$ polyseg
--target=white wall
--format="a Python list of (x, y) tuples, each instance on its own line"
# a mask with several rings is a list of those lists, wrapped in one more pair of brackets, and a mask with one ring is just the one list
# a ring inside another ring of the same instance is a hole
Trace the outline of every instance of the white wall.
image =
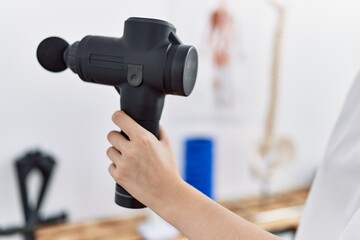
[[(360, 32), (358, 31), (360, 23), (360, 3), (354, 0), (336, 1), (313, 0), (299, 1), (284, 1), (288, 9), (284, 39), (282, 59), (278, 116), (276, 124), (276, 132), (281, 136), (287, 136), (294, 140), (297, 148), (297, 159), (289, 165), (284, 166), (275, 177), (272, 187), (273, 191), (278, 191), (307, 184), (311, 181), (317, 165), (322, 158), (323, 152), (345, 95), (360, 66)], [(220, 199), (259, 193), (259, 182), (255, 180), (250, 171), (250, 162), (253, 156), (255, 144), (261, 138), (266, 104), (268, 97), (268, 89), (272, 41), (275, 18), (274, 12), (265, 0), (243, 1), (229, 1), (229, 7), (235, 15), (244, 51), (237, 61), (236, 78), (238, 89), (238, 99), (236, 108), (231, 110), (215, 108), (211, 103), (213, 99), (210, 93), (211, 67), (206, 51), (200, 45), (206, 41), (199, 42), (204, 27), (207, 23), (207, 13), (216, 6), (218, 1), (210, 1), (205, 5), (200, 1), (183, 0), (172, 4), (170, 19), (179, 29), (188, 29), (187, 26), (192, 26), (184, 35), (188, 42), (195, 42), (202, 51), (198, 83), (189, 101), (178, 98), (168, 98), (169, 126), (176, 145), (181, 146), (184, 138), (190, 135), (212, 135), (216, 137), (217, 150), (216, 194)], [(183, 12), (178, 10), (191, 5), (186, 11), (186, 16), (197, 16), (195, 22), (193, 17), (181, 18)], [(183, 107), (183, 119), (178, 108), (171, 109), (170, 104)], [(178, 155), (181, 156), (182, 149), (178, 147)], [(190, 103), (194, 106), (189, 109)]]
[[(193, 44), (200, 50), (200, 66), (197, 85), (193, 93), (188, 99), (168, 96), (163, 114), (163, 122), (172, 140), (180, 165), (182, 164), (182, 144), (185, 137), (196, 135), (212, 135), (216, 141), (216, 193), (218, 200), (258, 193), (258, 181), (251, 176), (249, 164), (255, 143), (261, 136), (267, 92), (271, 48), (272, 30), (275, 15), (265, 0), (233, 0), (229, 2), (240, 32), (243, 49), (236, 70), (238, 92), (237, 105), (233, 110), (213, 108), (210, 88), (211, 68), (204, 37), (208, 12), (215, 6), (217, 1), (168, 1), (164, 0), (150, 1), (48, 1), (0, 0), (0, 66), (1, 71), (0, 94), (0, 226), (20, 222), (22, 218), (13, 164), (13, 160), (27, 150), (37, 148), (43, 149), (57, 158), (58, 164), (44, 210), (49, 214), (53, 210), (67, 209), (74, 221), (86, 219), (138, 213), (137, 211), (122, 209), (113, 204), (114, 184), (107, 171), (108, 162), (105, 152), (108, 146), (105, 134), (114, 127), (110, 119), (111, 115), (118, 107), (119, 98), (113, 88), (84, 83), (69, 71), (59, 74), (52, 74), (42, 69), (37, 62), (35, 54), (38, 43), (46, 37), (56, 35), (73, 42), (88, 34), (122, 36), (123, 21), (132, 16), (142, 16), (164, 19), (173, 23), (178, 29), (178, 34), (184, 43)], [(279, 115), (277, 119), (277, 133), (289, 136), (297, 143), (297, 160), (282, 168), (272, 185), (276, 191), (308, 184), (322, 156), (328, 138), (349, 86), (359, 67), (360, 61), (360, 3), (355, 0), (304, 0), (287, 2), (289, 10), (285, 34), (280, 96)]]

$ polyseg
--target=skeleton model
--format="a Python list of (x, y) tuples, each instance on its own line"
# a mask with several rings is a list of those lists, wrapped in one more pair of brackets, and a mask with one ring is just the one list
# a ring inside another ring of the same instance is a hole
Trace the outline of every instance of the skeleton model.
[(280, 61), (282, 40), (285, 20), (285, 7), (281, 4), (275, 1), (271, 0), (270, 3), (272, 7), (276, 10), (277, 16), (277, 20), (273, 44), (273, 54), (271, 70), (270, 97), (268, 105), (264, 128), (264, 135), (256, 149), (256, 152), (252, 162), (252, 169), (255, 174), (262, 182), (262, 191), (265, 196), (270, 195), (270, 186), (271, 178), (279, 167), (280, 166), (287, 161), (293, 159), (295, 154), (295, 148), (293, 142), (288, 138), (276, 136), (274, 132), (275, 118), (277, 107), (279, 79)]

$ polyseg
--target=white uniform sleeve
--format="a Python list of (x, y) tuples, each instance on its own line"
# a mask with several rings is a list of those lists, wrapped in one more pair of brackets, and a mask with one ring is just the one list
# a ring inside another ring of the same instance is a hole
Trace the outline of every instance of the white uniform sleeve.
[(360, 239), (360, 144), (360, 75), (358, 75), (351, 89), (329, 142), (323, 161), (319, 167), (313, 184), (310, 193), (298, 231), (296, 240), (350, 240)]
[(344, 230), (340, 238), (340, 240), (355, 240), (360, 239), (360, 209), (358, 209), (356, 213)]

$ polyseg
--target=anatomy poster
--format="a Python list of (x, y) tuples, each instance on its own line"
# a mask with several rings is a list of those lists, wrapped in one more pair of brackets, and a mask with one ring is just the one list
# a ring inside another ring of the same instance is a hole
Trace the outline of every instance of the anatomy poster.
[(235, 94), (236, 94), (234, 81), (236, 81), (236, 76), (234, 76), (233, 68), (235, 67), (233, 60), (234, 49), (235, 49), (237, 39), (235, 37), (238, 30), (234, 26), (234, 17), (228, 8), (226, 1), (220, 1), (218, 6), (210, 12), (208, 19), (208, 27), (209, 32), (207, 36), (207, 39), (211, 56), (212, 72), (211, 82), (212, 86), (212, 91), (214, 98), (214, 104), (219, 107), (224, 106), (230, 106), (235, 104), (236, 99)]

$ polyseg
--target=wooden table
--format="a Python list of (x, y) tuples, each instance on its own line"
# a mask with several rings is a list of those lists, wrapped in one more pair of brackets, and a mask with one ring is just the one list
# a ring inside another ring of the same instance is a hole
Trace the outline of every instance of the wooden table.
[[(268, 231), (274, 232), (295, 229), (297, 228), (308, 193), (308, 189), (297, 190), (275, 195), (266, 199), (259, 197), (248, 198), (222, 202), (221, 204), (232, 211)], [(37, 230), (36, 235), (36, 240), (116, 240), (139, 240), (143, 239), (137, 231), (137, 224), (147, 218), (144, 216), (135, 216), (137, 217), (104, 219), (79, 223), (69, 223), (52, 226), (42, 227)], [(179, 236), (178, 240), (187, 238)]]

